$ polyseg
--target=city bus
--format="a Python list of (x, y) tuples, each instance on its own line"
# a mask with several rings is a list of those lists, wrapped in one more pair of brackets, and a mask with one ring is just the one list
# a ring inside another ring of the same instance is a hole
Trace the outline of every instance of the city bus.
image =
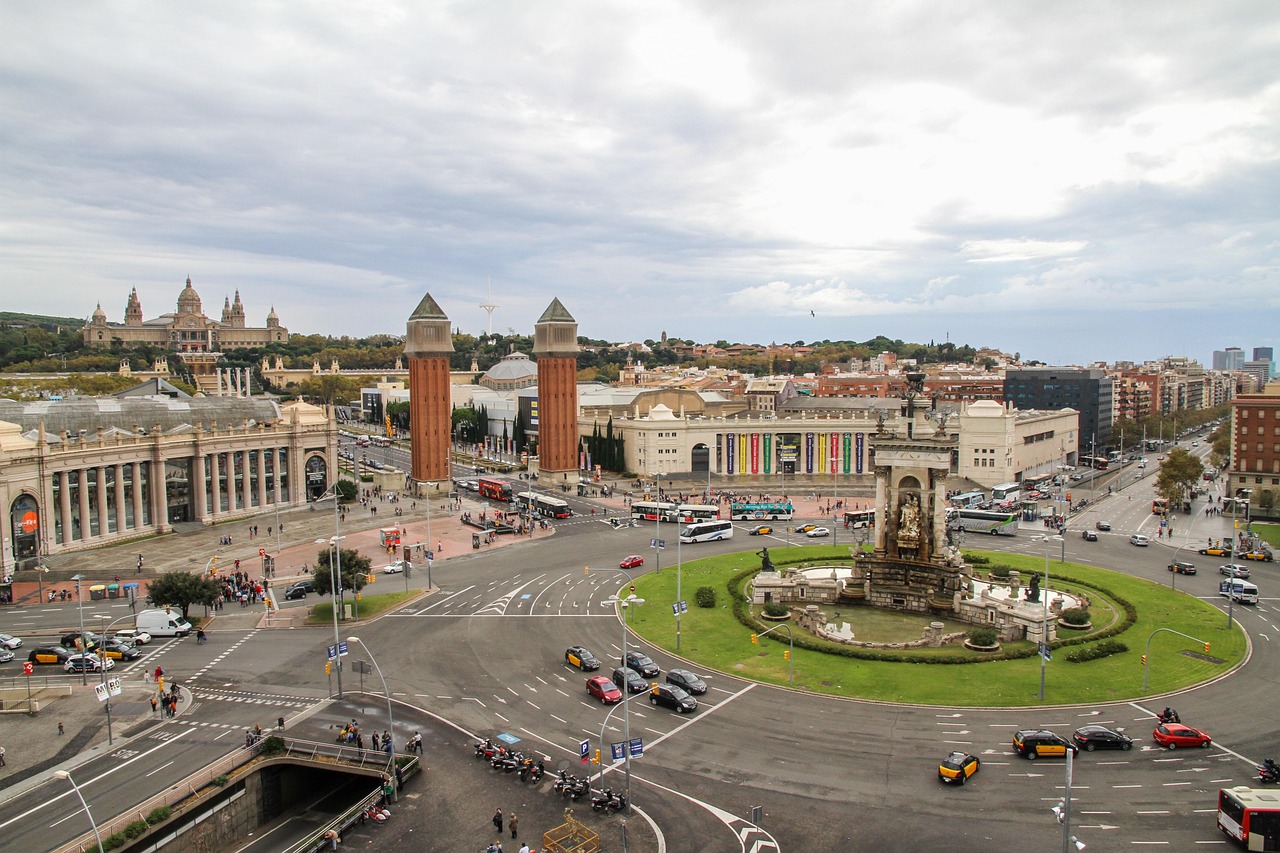
[(969, 532), (985, 533), (993, 535), (1016, 535), (1018, 527), (1018, 512), (988, 511), (969, 509), (952, 509), (947, 511), (947, 523), (948, 527)]
[(507, 482), (484, 478), (480, 478), (477, 482), (478, 487), (477, 491), (483, 497), (494, 500), (506, 502), (511, 502), (513, 495), (511, 484)]
[(855, 529), (859, 529), (863, 528), (872, 529), (875, 527), (875, 508), (863, 510), (845, 511), (843, 514), (844, 523), (846, 528)]
[(734, 528), (732, 522), (728, 520), (711, 521), (699, 522), (687, 525), (679, 534), (679, 541), (684, 544), (688, 544), (696, 542), (715, 541), (733, 538)]
[(530, 491), (515, 494), (514, 502), (527, 509), (544, 517), (561, 518), (567, 518), (573, 515), (566, 501), (553, 496)]
[(951, 504), (958, 508), (970, 508), (986, 502), (987, 498), (985, 492), (977, 491), (953, 495), (950, 499)]
[(1081, 455), (1078, 458), (1079, 465), (1097, 470), (1108, 470), (1110, 463), (1106, 457)]
[(1242, 786), (1219, 791), (1217, 823), (1219, 829), (1251, 851), (1280, 851), (1280, 792), (1264, 789), (1253, 789)]
[(1166, 515), (1168, 511), (1168, 500), (1161, 498), (1153, 499), (1151, 511), (1153, 515), (1162, 516)]
[(998, 503), (1002, 503), (1007, 502), (1011, 503), (1016, 502), (1022, 498), (1022, 486), (1020, 483), (1012, 482), (994, 486), (991, 493), (991, 501)]
[(793, 517), (794, 507), (790, 502), (743, 502), (731, 504), (730, 517), (736, 520), (789, 520)]
[(631, 517), (635, 520), (660, 521), (670, 521), (674, 520), (677, 508), (676, 504), (671, 502), (651, 501), (634, 501), (631, 505)]
[(718, 506), (705, 504), (681, 504), (676, 509), (676, 520), (681, 523), (690, 523), (702, 521), (710, 521), (720, 519)]

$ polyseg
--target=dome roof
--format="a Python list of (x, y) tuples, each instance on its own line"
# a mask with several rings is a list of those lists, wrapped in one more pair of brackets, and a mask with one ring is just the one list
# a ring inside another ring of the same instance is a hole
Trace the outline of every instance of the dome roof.
[(201, 299), (193, 287), (189, 276), (186, 281), (185, 287), (178, 297), (177, 303), (178, 313), (193, 313), (197, 314), (201, 313)]
[(99, 320), (104, 321), (107, 319), (99, 301), (92, 315), (94, 321), (98, 321)]
[(537, 376), (537, 366), (526, 353), (514, 352), (504, 357), (484, 373), (484, 378), (496, 381), (513, 381)]

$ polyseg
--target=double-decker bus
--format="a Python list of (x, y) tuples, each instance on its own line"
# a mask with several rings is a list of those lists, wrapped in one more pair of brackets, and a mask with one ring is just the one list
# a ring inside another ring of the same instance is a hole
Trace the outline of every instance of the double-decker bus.
[(718, 507), (714, 505), (702, 504), (681, 504), (676, 509), (676, 516), (675, 520), (681, 523), (691, 523), (705, 521), (718, 520), (720, 516)]
[(671, 502), (649, 501), (634, 501), (631, 505), (631, 517), (636, 520), (659, 521), (669, 521), (674, 520), (677, 508), (676, 504)]
[(1110, 462), (1106, 457), (1100, 456), (1091, 456), (1083, 455), (1078, 457), (1080, 466), (1088, 467), (1097, 470), (1109, 470)]
[(571, 517), (572, 513), (566, 501), (549, 495), (529, 491), (520, 493), (515, 496), (515, 502), (531, 511), (544, 517), (561, 518)]
[(1159, 498), (1155, 498), (1152, 503), (1151, 511), (1153, 515), (1162, 516), (1166, 515), (1168, 511), (1168, 503), (1167, 499)]
[(742, 502), (731, 505), (730, 518), (737, 520), (787, 520), (793, 518), (794, 508), (790, 502)]
[(991, 494), (991, 499), (993, 502), (1002, 503), (1006, 502), (1013, 503), (1021, 499), (1022, 495), (1022, 486), (1020, 483), (1012, 482), (993, 486)]
[(688, 544), (696, 542), (714, 541), (732, 538), (734, 533), (733, 523), (728, 520), (718, 520), (693, 523), (683, 528), (679, 535), (679, 541), (684, 544)]
[(1017, 512), (987, 511), (972, 509), (948, 509), (946, 517), (947, 525), (952, 528), (956, 528), (969, 532), (985, 533), (993, 535), (1016, 535), (1018, 527), (1018, 516)]
[(958, 508), (970, 508), (986, 502), (986, 493), (981, 491), (977, 491), (953, 495), (950, 499), (951, 505)]
[(511, 502), (513, 495), (512, 487), (508, 482), (484, 478), (480, 478), (477, 482), (477, 491), (482, 497), (505, 502)]
[(1242, 786), (1219, 790), (1217, 822), (1219, 829), (1251, 851), (1280, 851), (1280, 792), (1264, 789), (1255, 789)]
[(843, 519), (846, 527), (852, 529), (858, 529), (863, 528), (872, 529), (875, 525), (875, 511), (873, 507), (873, 509), (846, 511), (843, 514)]

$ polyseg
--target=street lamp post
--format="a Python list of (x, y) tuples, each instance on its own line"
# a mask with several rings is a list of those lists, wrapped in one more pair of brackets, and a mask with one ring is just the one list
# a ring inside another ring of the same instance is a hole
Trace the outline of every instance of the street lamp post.
[[(661, 538), (660, 526), (662, 514), (662, 509), (660, 505), (655, 511), (655, 536), (653, 546), (655, 553), (655, 571), (660, 573), (661, 563), (661, 548), (659, 542)], [(655, 483), (655, 496), (654, 501), (658, 504), (662, 503), (661, 497), (660, 472), (652, 472)]]
[(68, 781), (71, 785), (82, 805), (84, 811), (90, 822), (98, 847), (99, 853), (104, 853), (104, 849), (102, 839), (97, 825), (87, 804), (83, 795), (68, 771), (60, 769), (53, 771), (52, 775), (56, 778)]
[[(339, 522), (339, 495), (336, 482), (326, 493), (332, 495), (334, 506), (334, 514), (335, 532), (331, 542), (333, 549), (333, 557), (330, 561), (331, 592), (333, 596), (333, 625), (335, 650), (340, 645), (340, 636), (338, 624), (338, 609), (340, 605), (341, 584), (340, 545), (341, 540)], [(336, 654), (337, 698), (343, 698), (342, 675), (342, 654)], [(325, 495), (321, 495), (320, 500), (324, 499)]]
[[(622, 598), (615, 594), (601, 601), (602, 606), (617, 606), (620, 619), (622, 635), (622, 662), (625, 667), (628, 649), (627, 618), (625, 608), (642, 605), (646, 601), (633, 595)], [(629, 725), (630, 719), (629, 702), (625, 694), (628, 689), (625, 684), (620, 687), (624, 694), (623, 702), (626, 706), (623, 711), (624, 728), (623, 737), (625, 744), (624, 763), (625, 791), (628, 815), (631, 813), (631, 802), (630, 781), (631, 777), (630, 760), (630, 734)], [(614, 569), (616, 573), (623, 574), (630, 582), (630, 575), (620, 569)], [(603, 748), (604, 729), (602, 727), (601, 748)]]
[(789, 639), (789, 647), (787, 658), (789, 665), (789, 686), (794, 687), (794, 637), (791, 628), (784, 623), (753, 635), (753, 642), (757, 642), (759, 637), (762, 637), (778, 629), (786, 629)]
[[(395, 759), (395, 744), (394, 721), (391, 695), (387, 684), (375, 657), (365, 643), (357, 636), (350, 636), (347, 641), (351, 644), (359, 644), (369, 656), (382, 683), (387, 703), (388, 720), (389, 730), (392, 736), (390, 758), (390, 764), (394, 765)], [(390, 769), (394, 771), (393, 765)]]
[[(104, 689), (106, 685), (106, 663), (108, 659), (105, 654), (104, 645), (99, 645), (99, 650), (101, 681)], [(110, 695), (105, 700), (105, 711), (106, 715), (109, 745), (113, 744)], [(104, 644), (109, 630), (113, 625), (125, 619), (134, 618), (130, 615), (117, 618), (101, 629), (100, 636)], [(105, 620), (110, 617), (106, 615), (98, 615), (99, 619)]]
[[(78, 613), (79, 617), (79, 630), (81, 650), (87, 652), (87, 645), (85, 639), (83, 609), (83, 605), (81, 593), (81, 583), (85, 576), (78, 573), (70, 579), (75, 580)], [(87, 672), (82, 668), (82, 686), (87, 685)]]
[(1042, 627), (1040, 655), (1040, 683), (1039, 698), (1042, 702), (1045, 697), (1046, 665), (1048, 650), (1048, 639), (1047, 624), (1049, 608), (1049, 552), (1050, 546), (1054, 541), (1063, 542), (1063, 537), (1059, 535), (1046, 535), (1036, 537), (1036, 540), (1045, 542), (1045, 563), (1043, 587), (1041, 593), (1043, 600)]

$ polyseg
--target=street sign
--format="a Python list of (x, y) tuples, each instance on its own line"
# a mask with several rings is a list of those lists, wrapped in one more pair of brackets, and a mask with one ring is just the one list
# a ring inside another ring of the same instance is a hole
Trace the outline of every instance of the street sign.
[(1038, 645), (1038, 653), (1047, 661), (1051, 661), (1051, 651), (1048, 645), (1041, 641)]
[(330, 662), (336, 659), (338, 655), (336, 646), (330, 643), (327, 647), (327, 657)]
[(508, 744), (514, 744), (522, 741), (519, 737), (506, 733), (501, 733), (497, 735), (498, 739)]
[(372, 667), (368, 662), (361, 660), (356, 660), (352, 662), (352, 667), (355, 672), (359, 674), (370, 674), (374, 671)]
[(121, 679), (117, 677), (107, 680), (107, 687), (108, 691), (111, 696), (119, 696), (122, 692), (122, 686)]
[(264, 548), (259, 548), (259, 552), (258, 552), (260, 557), (264, 557), (266, 553)]
[(23, 663), (23, 670), (24, 674), (29, 676), (33, 674), (34, 666), (32, 662), (28, 661)]
[(643, 747), (642, 738), (638, 737), (636, 738), (632, 738), (629, 742), (629, 749), (631, 757), (641, 757), (643, 754)]
[(101, 702), (107, 700), (108, 696), (108, 690), (105, 684), (100, 683), (94, 685), (94, 690), (98, 700)]
[(679, 612), (682, 613), (688, 613), (687, 600), (681, 600), (678, 602)]
[(587, 763), (590, 758), (590, 749), (589, 740), (583, 740), (579, 742), (580, 758), (581, 763)]
[(679, 602), (677, 602), (672, 604), (673, 615), (679, 615), (681, 611), (680, 612)]
[(612, 761), (616, 763), (625, 759), (626, 744), (622, 742), (611, 743), (611, 755)]
[(348, 655), (348, 644), (344, 641), (340, 641), (338, 644), (338, 656), (344, 656)]
[(651, 538), (650, 547), (656, 549), (665, 549), (665, 540), (657, 538)]

